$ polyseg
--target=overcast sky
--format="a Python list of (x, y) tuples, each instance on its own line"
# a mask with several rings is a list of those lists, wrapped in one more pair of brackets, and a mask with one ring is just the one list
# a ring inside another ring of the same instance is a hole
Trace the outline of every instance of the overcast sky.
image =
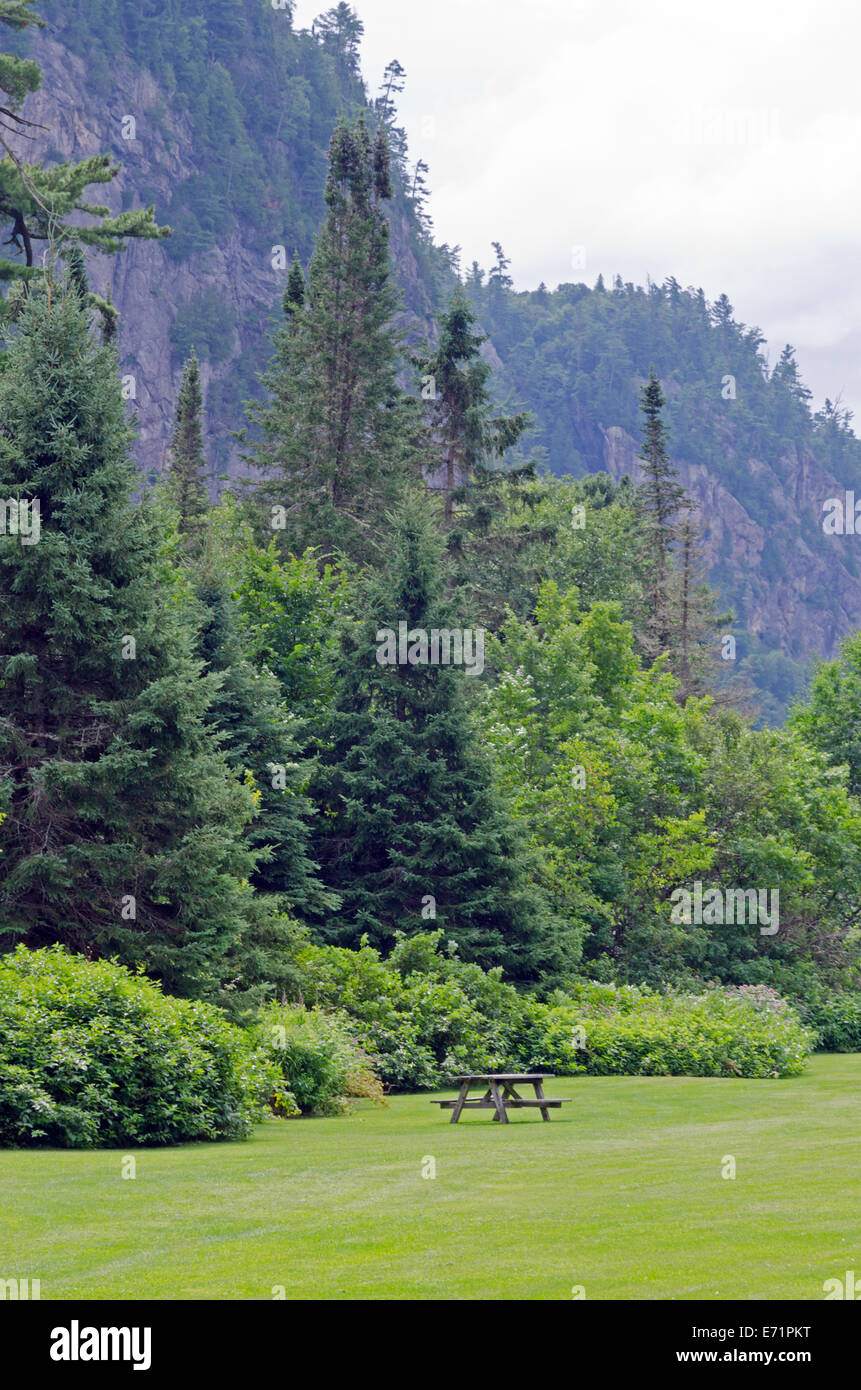
[[(395, 56), (406, 69), (406, 88), (400, 99), (401, 122), (409, 132), (411, 160), (420, 156), (430, 165), (431, 210), (438, 240), (463, 246), (463, 264), (492, 262), (491, 240), (502, 242), (517, 289), (614, 276), (640, 283), (673, 275), (684, 285), (702, 286), (710, 300), (726, 291), (741, 322), (760, 326), (773, 364), (785, 341), (795, 344), (801, 371), (817, 400), (842, 393), (861, 433), (861, 226), (861, 83), (861, 10), (848, 0), (730, 0), (707, 5), (687, 0), (445, 0), (353, 0), (365, 27), (361, 67), (371, 95), (376, 94), (385, 64)], [(295, 23), (302, 28), (329, 5), (298, 0)]]

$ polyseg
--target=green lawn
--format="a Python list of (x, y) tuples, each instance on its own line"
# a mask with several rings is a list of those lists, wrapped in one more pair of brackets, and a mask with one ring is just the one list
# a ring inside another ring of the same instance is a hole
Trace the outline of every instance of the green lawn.
[[(551, 1081), (548, 1093), (575, 1098), (546, 1124), (533, 1111), (514, 1114), (508, 1127), (492, 1123), (487, 1112), (466, 1113), (457, 1127), (425, 1096), (394, 1097), (383, 1111), (364, 1105), (353, 1116), (263, 1124), (247, 1143), (136, 1150), (137, 1177), (123, 1181), (121, 1152), (0, 1151), (0, 1278), (41, 1278), (42, 1298), (269, 1299), (278, 1284), (289, 1298), (480, 1298), (569, 1299), (574, 1285), (584, 1285), (587, 1299), (823, 1298), (822, 1281), (861, 1268), (861, 1055), (814, 1057), (804, 1077), (786, 1082), (680, 1078), (580, 1078)], [(735, 1156), (737, 1177), (721, 1178), (724, 1156)], [(436, 1178), (421, 1177), (426, 1158), (435, 1158)]]

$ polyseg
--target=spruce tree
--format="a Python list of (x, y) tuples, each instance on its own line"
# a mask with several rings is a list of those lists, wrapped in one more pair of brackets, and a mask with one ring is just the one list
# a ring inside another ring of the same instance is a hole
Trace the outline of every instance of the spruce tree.
[(114, 350), (96, 342), (76, 288), (48, 281), (27, 296), (0, 375), (0, 498), (29, 499), (40, 507), (38, 536), (32, 520), (0, 538), (0, 809), (7, 814), (0, 833), (4, 872), (0, 886), (0, 940), (6, 948), (20, 939), (35, 947), (58, 941), (91, 956), (117, 954), (124, 962), (141, 962), (173, 991), (198, 995), (217, 991), (225, 957), (242, 933), (255, 858), (242, 837), (254, 810), (253, 799), (218, 752), (206, 723), (219, 678), (202, 673), (185, 619), (186, 591), (165, 565), (150, 508), (132, 506), (131, 495), (137, 484)]
[(305, 791), (311, 768), (301, 757), (302, 722), (285, 707), (276, 677), (267, 669), (256, 669), (246, 655), (238, 610), (214, 549), (209, 548), (192, 570), (197, 600), (203, 606), (197, 648), (209, 671), (218, 675), (219, 683), (206, 718), (228, 761), (240, 776), (252, 778), (258, 803), (258, 816), (249, 828), (248, 838), (259, 854), (252, 881), (259, 892), (276, 896), (290, 912), (304, 917), (317, 915), (337, 905), (337, 899), (321, 887), (309, 851), (309, 821), (313, 813)]
[(453, 524), (457, 502), (466, 500), (475, 489), (499, 476), (493, 465), (517, 442), (531, 420), (527, 412), (495, 416), (488, 384), (492, 369), (479, 352), (487, 337), (477, 327), (475, 313), (459, 289), (438, 324), (438, 338), (435, 350), (412, 358), (420, 375), (427, 425), (441, 464), (430, 484), (442, 491), (446, 524)]
[[(460, 628), (457, 612), (443, 596), (446, 583), (443, 542), (430, 498), (414, 492), (392, 516), (384, 566), (367, 581), (361, 617), (345, 629), (330, 736), (316, 784), (321, 810), (316, 832), (316, 852), (326, 884), (341, 895), (342, 907), (323, 932), (325, 939), (355, 947), (365, 935), (376, 948), (392, 947), (396, 933), (426, 930), (429, 919), (456, 941), (461, 956), (488, 966), (502, 965), (514, 979), (531, 980), (556, 973), (571, 964), (563, 928), (532, 881), (528, 853), (493, 784), (490, 767), (471, 722), (468, 689), (475, 681), (462, 664), (432, 664), (434, 632), (441, 633), (440, 659), (445, 649), (445, 633)], [(399, 634), (402, 621), (409, 640), (408, 662), (385, 665), (380, 656), (393, 656), (386, 630)], [(421, 664), (422, 632), (427, 636), (426, 664)]]
[(699, 528), (691, 513), (685, 513), (678, 527), (678, 553), (669, 593), (673, 627), (672, 644), (672, 665), (679, 681), (679, 701), (684, 704), (691, 695), (699, 696), (712, 692), (715, 683), (722, 674), (720, 656), (720, 631), (733, 621), (732, 613), (718, 614), (715, 594), (705, 582), (700, 554), (701, 537)]
[(436, 350), (412, 358), (419, 373), (429, 443), (425, 476), (431, 489), (442, 492), (449, 550), (456, 561), (461, 583), (467, 584), (484, 619), (494, 624), (503, 616), (509, 595), (522, 583), (530, 543), (536, 538), (524, 512), (521, 525), (500, 531), (497, 524), (521, 500), (523, 485), (535, 477), (532, 462), (509, 463), (505, 456), (517, 444), (531, 420), (527, 412), (496, 415), (489, 387), (492, 367), (480, 355), (485, 336), (478, 328), (473, 310), (460, 290), (439, 320)]
[[(442, 492), (446, 525), (450, 526), (454, 520), (455, 494), (483, 464), (488, 453), (500, 451), (500, 441), (491, 437), (488, 383), (491, 367), (481, 358), (480, 350), (487, 337), (477, 328), (475, 314), (462, 292), (458, 290), (439, 321), (436, 349), (412, 358), (420, 377), (427, 425), (439, 462), (439, 469), (428, 469), (430, 486)], [(511, 443), (519, 432), (511, 429)]]
[(297, 254), (291, 265), (282, 302), (282, 307), (285, 319), (289, 322), (295, 310), (303, 306), (306, 298), (306, 283)]
[(331, 138), (326, 194), (327, 216), (310, 263), (307, 292), (292, 271), (285, 303), (285, 319), (276, 337), (276, 355), (264, 381), (270, 396), (265, 406), (249, 410), (262, 435), (249, 460), (266, 474), (260, 497), (273, 510), (273, 527), (295, 554), (317, 545), (326, 556), (339, 552), (366, 561), (386, 507), (393, 504), (406, 476), (418, 473), (417, 456), (410, 442), (410, 407), (397, 383), (399, 338), (393, 322), (399, 300), (392, 281), (384, 203), (392, 194), (384, 132), (372, 140), (363, 119), (351, 125), (341, 120)]
[(668, 455), (663, 417), (664, 398), (658, 378), (650, 365), (648, 382), (641, 388), (641, 409), (643, 417), (643, 445), (639, 456), (643, 464), (644, 480), (639, 489), (639, 496), (642, 527), (645, 621), (641, 639), (647, 655), (652, 659), (670, 650), (672, 635), (670, 584), (673, 546), (677, 538), (676, 517), (688, 496), (677, 481), (677, 473)]
[(203, 442), (203, 400), (198, 359), (193, 350), (184, 367), (172, 439), (168, 475), (168, 492), (177, 509), (180, 529), (186, 538), (188, 547), (195, 551), (200, 547), (202, 526), (208, 507), (208, 499), (205, 481), (206, 463)]

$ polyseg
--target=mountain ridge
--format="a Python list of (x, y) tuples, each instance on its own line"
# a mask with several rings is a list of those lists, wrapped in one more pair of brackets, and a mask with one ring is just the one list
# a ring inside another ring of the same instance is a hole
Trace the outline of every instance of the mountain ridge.
[[(126, 7), (117, 0), (44, 0), (50, 30), (25, 40), (43, 71), (43, 89), (26, 100), (24, 115), (48, 128), (28, 144), (27, 158), (76, 159), (107, 151), (125, 166), (104, 197), (113, 212), (154, 202), (160, 222), (180, 214), (174, 241), (131, 244), (118, 257), (87, 256), (94, 290), (108, 289), (120, 313), (120, 356), (139, 421), (138, 462), (146, 477), (164, 469), (183, 357), (192, 344), (198, 351), (207, 406), (207, 449), (215, 477), (240, 469), (234, 431), (243, 426), (243, 401), (257, 393), (289, 261), (295, 251), (306, 264), (320, 218), (326, 143), (338, 113), (374, 112), (358, 67), (356, 34), (318, 37), (292, 29), (292, 12), (253, 3), (153, 0)], [(489, 339), (484, 351), (497, 368), (496, 394), (533, 411), (536, 456), (554, 473), (637, 473), (637, 394), (652, 359), (666, 390), (671, 453), (704, 518), (702, 552), (710, 579), (736, 611), (740, 661), (765, 695), (765, 718), (778, 721), (803, 683), (811, 657), (832, 657), (842, 637), (861, 625), (861, 575), (850, 537), (824, 536), (821, 512), (826, 500), (861, 481), (861, 445), (837, 407), (828, 420), (812, 415), (792, 356), (769, 373), (760, 359), (760, 330), (735, 323), (728, 300), (709, 306), (699, 290), (684, 291), (671, 279), (663, 287), (566, 285), (516, 293), (500, 250), (487, 282), (475, 265), (463, 281)], [(412, 197), (405, 140), (392, 121), (396, 189), (390, 216), (393, 260), (406, 305), (404, 324), (414, 338), (432, 332), (433, 319), (455, 285), (456, 252), (434, 245), (420, 196)], [(238, 177), (254, 194), (255, 223), (241, 219)], [(145, 34), (145, 23), (158, 24), (160, 57)], [(114, 36), (111, 54), (102, 45), (99, 24)], [(736, 395), (721, 397), (728, 377)], [(124, 138), (131, 116), (135, 138)]]

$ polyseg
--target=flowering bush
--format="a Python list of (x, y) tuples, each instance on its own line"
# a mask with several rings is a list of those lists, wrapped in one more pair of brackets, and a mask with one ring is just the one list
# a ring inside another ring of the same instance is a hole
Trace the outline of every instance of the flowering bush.
[[(577, 986), (572, 993), (577, 997), (584, 1040), (582, 1055), (584, 1069), (591, 1074), (650, 1074), (763, 1077), (799, 1075), (815, 1042), (815, 1034), (803, 1024), (795, 1010), (773, 990), (764, 986), (743, 986), (736, 988), (709, 988), (700, 993), (657, 993), (641, 987)], [(613, 1008), (614, 994), (619, 1007)]]
[(307, 947), (301, 958), (305, 994), (327, 1008), (345, 1010), (361, 1046), (374, 1057), (384, 1083), (397, 1090), (439, 1089), (463, 1071), (548, 1070), (563, 1074), (676, 1074), (753, 1077), (798, 1074), (814, 1040), (786, 1001), (768, 987), (705, 988), (699, 993), (659, 993), (644, 987), (577, 980), (544, 1002), (503, 982), (500, 970), (486, 971), (441, 953), (442, 934), (436, 931), (401, 940), (386, 962), (368, 946), (357, 952), (335, 947)]
[(252, 1036), (259, 1047), (279, 1070), (284, 1085), (273, 1088), (271, 1104), (274, 1112), (283, 1117), (304, 1113), (335, 1114), (349, 1108), (351, 1098), (362, 1097), (382, 1101), (382, 1087), (373, 1063), (356, 1042), (349, 1019), (342, 1013), (326, 1013), (318, 1009), (307, 1010), (301, 1006), (269, 1004), (261, 1012), (260, 1019), (252, 1030)]
[(165, 997), (157, 985), (110, 961), (92, 962), (57, 947), (32, 951), (22, 945), (0, 959), (0, 1144), (15, 1146), (47, 1145), (58, 1147), (153, 1145), (244, 1137), (264, 1111), (265, 1100), (280, 1083), (279, 1072), (258, 1053), (246, 1032), (230, 1024), (216, 1007)]

